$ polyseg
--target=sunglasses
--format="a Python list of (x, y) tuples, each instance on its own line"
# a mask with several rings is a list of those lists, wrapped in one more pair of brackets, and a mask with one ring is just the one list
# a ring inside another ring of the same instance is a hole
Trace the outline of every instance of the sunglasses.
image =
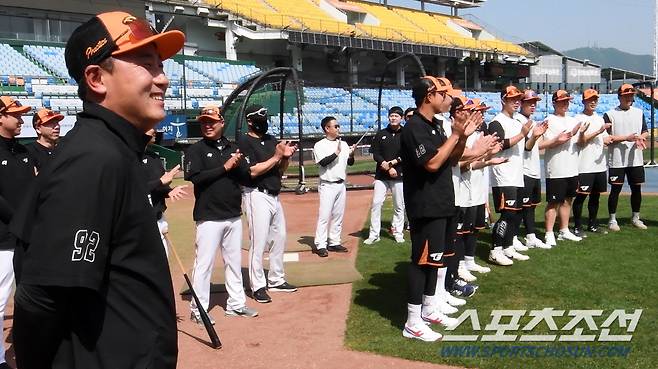
[(22, 107), (22, 104), (17, 100), (12, 100), (12, 102), (7, 105), (4, 101), (0, 100), (0, 112), (3, 112), (10, 108), (14, 106), (17, 107)]
[(267, 109), (263, 107), (257, 111), (249, 113), (246, 116), (247, 118), (251, 116), (257, 115), (262, 117), (266, 117), (267, 115)]
[(112, 41), (116, 44), (118, 44), (117, 41), (129, 33), (130, 40), (134, 42), (142, 40), (152, 36), (158, 33), (151, 25), (146, 19), (132, 17), (128, 17), (122, 22), (129, 27), (117, 37)]
[(623, 89), (619, 92), (622, 94), (626, 94), (631, 92), (634, 93), (635, 93), (635, 89), (631, 87), (628, 87)]
[(338, 129), (341, 127), (339, 126), (341, 125), (337, 124), (332, 127)]

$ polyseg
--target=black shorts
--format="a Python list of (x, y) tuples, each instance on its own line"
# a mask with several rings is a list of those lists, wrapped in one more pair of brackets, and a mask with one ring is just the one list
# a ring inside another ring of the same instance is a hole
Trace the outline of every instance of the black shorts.
[(578, 184), (578, 176), (562, 178), (546, 178), (546, 198), (548, 203), (555, 202), (561, 202), (568, 198), (572, 198), (575, 197)]
[(472, 233), (476, 229), (474, 228), (475, 224), (476, 210), (477, 207), (473, 206), (474, 207), (460, 207), (458, 211), (457, 220), (456, 234), (459, 235)]
[(524, 187), (520, 196), (523, 207), (529, 207), (536, 206), (541, 203), (541, 180), (524, 175)]
[(627, 179), (627, 183), (630, 185), (644, 184), (645, 180), (645, 172), (643, 166), (639, 166), (635, 167), (615, 168), (609, 168), (609, 175), (608, 180), (610, 184), (624, 184), (624, 177), (628, 178)]
[(577, 193), (582, 194), (599, 193), (603, 193), (607, 192), (607, 184), (606, 171), (595, 173), (583, 173), (579, 174), (578, 179), (578, 184)]
[(475, 206), (475, 212), (474, 229), (477, 230), (485, 229), (486, 227), (486, 217), (485, 204), (483, 204)]
[(413, 219), (410, 233), (411, 239), (411, 262), (421, 266), (426, 265), (438, 267), (444, 266), (444, 258), (450, 256), (454, 255), (455, 218), (451, 217), (443, 218), (421, 218)]
[(495, 209), (499, 213), (503, 210), (519, 210), (522, 208), (522, 204), (520, 200), (520, 196), (523, 191), (523, 187), (492, 187), (492, 191)]

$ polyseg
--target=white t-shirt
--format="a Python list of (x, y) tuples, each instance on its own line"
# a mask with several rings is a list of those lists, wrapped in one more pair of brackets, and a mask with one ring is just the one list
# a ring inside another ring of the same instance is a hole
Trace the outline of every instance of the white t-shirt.
[[(521, 139), (518, 143), (496, 154), (494, 157), (500, 157), (509, 159), (506, 163), (496, 165), (491, 168), (491, 183), (492, 187), (524, 187), (523, 170), (523, 156), (525, 140)], [(523, 123), (527, 122), (527, 118), (517, 113), (511, 118), (500, 112), (489, 125), (489, 132), (492, 133), (497, 130), (495, 122), (498, 122), (502, 128), (505, 139), (510, 139), (520, 133)]]
[[(537, 179), (541, 179), (541, 168), (539, 148), (539, 137), (535, 143), (531, 151), (525, 150), (525, 141), (524, 141), (523, 164), (523, 174), (526, 176)], [(528, 140), (532, 137), (532, 129), (525, 138)], [(536, 121), (535, 121), (534, 125), (541, 123)]]
[[(456, 165), (451, 167), (453, 185), (455, 197), (455, 206), (462, 207), (466, 206), (462, 204), (465, 202), (465, 196), (462, 189), (461, 184), (461, 175), (459, 165)], [(435, 118), (442, 121), (442, 127), (444, 131), (447, 138), (451, 136), (452, 132), (451, 119), (447, 118), (442, 114), (436, 114)]]
[[(341, 151), (337, 158), (332, 161), (329, 165), (323, 167), (319, 164), (320, 172), (319, 178), (324, 181), (329, 181), (333, 182), (346, 179), (346, 172), (347, 162), (349, 158), (349, 145), (345, 142), (341, 140)], [(314, 159), (317, 164), (323, 159), (328, 156), (335, 153), (338, 144), (336, 140), (329, 140), (326, 137), (315, 144), (313, 150)]]
[[(642, 133), (644, 122), (644, 117), (641, 109), (633, 107), (625, 111), (618, 107), (605, 113), (612, 124), (611, 130), (613, 136), (626, 136), (634, 133), (638, 134)], [(611, 168), (618, 168), (643, 166), (643, 159), (642, 150), (637, 147), (634, 142), (617, 142), (608, 146), (608, 163)]]
[[(486, 181), (486, 168), (482, 168), (478, 169), (472, 169), (461, 173), (461, 182), (460, 191), (466, 192), (463, 207), (470, 207), (484, 204), (488, 195), (488, 181)], [(474, 143), (482, 134), (482, 132), (475, 132), (473, 135), (469, 136), (466, 142), (466, 148), (472, 148)]]
[[(576, 134), (568, 141), (556, 147), (546, 149), (544, 161), (545, 166), (546, 178), (566, 178), (578, 176), (578, 148), (577, 143), (578, 135)], [(544, 135), (545, 139), (549, 140), (553, 139), (564, 131), (570, 132), (574, 128), (578, 121), (572, 117), (567, 116), (561, 117), (552, 114), (548, 116), (548, 128)]]
[[(606, 149), (604, 144), (604, 140), (609, 134), (605, 131), (591, 139), (584, 147), (580, 147), (579, 158), (579, 173), (595, 173), (602, 172), (607, 170), (607, 166)], [(597, 131), (605, 124), (603, 118), (594, 112), (592, 115), (579, 114), (574, 117), (577, 122), (585, 123), (589, 122), (589, 126), (584, 135), (589, 135)]]

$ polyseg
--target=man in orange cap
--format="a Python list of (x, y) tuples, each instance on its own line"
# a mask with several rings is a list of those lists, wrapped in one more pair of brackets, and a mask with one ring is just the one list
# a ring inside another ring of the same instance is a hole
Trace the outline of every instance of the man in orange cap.
[(646, 148), (646, 140), (649, 133), (642, 110), (632, 106), (636, 90), (631, 84), (623, 84), (617, 91), (620, 104), (616, 108), (605, 113), (603, 118), (606, 123), (610, 123), (611, 127), (609, 131), (611, 142), (608, 148), (609, 176), (608, 180), (611, 185), (610, 195), (608, 199), (609, 227), (610, 231), (620, 231), (616, 218), (616, 212), (619, 196), (626, 176), (631, 191), (631, 201), (632, 215), (631, 222), (634, 227), (641, 229), (647, 228), (640, 218), (640, 211), (642, 199), (641, 190), (641, 185), (645, 180), (642, 150)]
[(607, 131), (611, 125), (604, 122), (603, 118), (595, 111), (598, 104), (599, 94), (595, 89), (588, 89), (583, 92), (582, 99), (584, 108), (582, 113), (575, 116), (576, 121), (583, 122), (578, 135), (578, 143), (580, 147), (579, 158), (579, 172), (577, 193), (573, 204), (574, 234), (581, 237), (587, 237), (585, 231), (582, 227), (582, 212), (585, 199), (589, 196), (588, 208), (589, 214), (589, 221), (586, 231), (595, 233), (599, 231), (597, 217), (599, 205), (600, 194), (607, 192), (607, 162), (605, 146), (611, 142)]
[[(185, 158), (185, 179), (191, 181), (194, 185), (195, 202), (193, 212), (193, 218), (196, 223), (196, 254), (193, 273), (193, 286), (204, 309), (208, 312), (210, 299), (211, 276), (217, 252), (219, 247), (224, 262), (225, 284), (228, 294), (225, 313), (228, 316), (239, 316), (254, 317), (258, 315), (257, 311), (247, 306), (242, 277), (241, 266), (242, 223), (241, 189), (239, 182), (247, 173), (247, 165), (236, 144), (230, 141), (224, 136), (225, 122), (219, 108), (214, 106), (203, 107), (198, 119), (204, 139), (187, 148)], [(190, 305), (192, 322), (202, 324), (199, 309), (193, 300)]]
[(38, 170), (44, 165), (50, 161), (52, 153), (60, 138), (60, 121), (64, 119), (63, 115), (46, 108), (42, 108), (33, 117), (32, 121), (33, 127), (37, 135), (37, 140), (27, 145), (26, 148), (30, 153), (35, 161), (35, 165)]
[[(35, 174), (34, 163), (26, 148), (15, 139), (20, 133), (23, 122), (22, 115), (30, 110), (30, 106), (21, 106), (20, 102), (8, 96), (0, 96), (0, 103), (0, 331), (3, 331), (4, 313), (6, 305), (11, 294), (14, 280), (13, 258), (15, 245), (15, 239), (8, 233), (8, 225), (12, 219), (18, 207), (27, 199), (25, 190), (33, 180)], [(4, 344), (0, 344), (0, 368), (9, 367), (5, 362), (5, 355)]]
[(554, 113), (548, 116), (548, 128), (540, 145), (540, 150), (545, 149), (546, 196), (547, 206), (545, 211), (546, 233), (546, 245), (553, 246), (557, 245), (553, 229), (559, 212), (559, 229), (558, 240), (567, 240), (577, 242), (583, 239), (575, 235), (569, 230), (569, 220), (572, 201), (576, 194), (578, 177), (578, 151), (576, 135), (580, 129), (581, 123), (566, 115), (572, 98), (566, 90), (557, 90), (552, 97)]
[(12, 230), (24, 244), (20, 278), (15, 296), (14, 339), (17, 366), (23, 369), (38, 368), (175, 368), (177, 360), (177, 323), (172, 282), (167, 260), (149, 201), (142, 160), (148, 137), (144, 134), (165, 118), (164, 99), (169, 82), (163, 71), (163, 61), (177, 53), (183, 46), (184, 34), (179, 31), (155, 32), (148, 22), (123, 12), (110, 12), (97, 15), (74, 30), (66, 44), (65, 59), (69, 73), (78, 83), (78, 95), (83, 101), (83, 112), (78, 115), (75, 126), (59, 144), (53, 160), (43, 168), (30, 196), (30, 203), (20, 209), (12, 225)]

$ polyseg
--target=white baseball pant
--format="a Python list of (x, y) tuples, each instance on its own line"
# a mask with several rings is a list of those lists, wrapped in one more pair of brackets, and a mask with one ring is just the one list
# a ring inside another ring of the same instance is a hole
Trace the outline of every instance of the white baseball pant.
[[(14, 250), (0, 250), (0, 332), (4, 332), (4, 317), (5, 309), (12, 291), (14, 279), (13, 260)], [(0, 342), (0, 363), (4, 363), (5, 359), (4, 336), (0, 336), (2, 338), (2, 342)]]
[(161, 218), (157, 220), (157, 225), (161, 235), (161, 241), (163, 244), (167, 257), (167, 259), (169, 255), (168, 250), (168, 244), (165, 238), (165, 234), (168, 233), (168, 223), (165, 218), (164, 213)]
[[(243, 207), (247, 216), (250, 231), (249, 272), (252, 291), (256, 291), (263, 287), (280, 285), (285, 282), (285, 277), (283, 261), (286, 239), (286, 224), (283, 209), (278, 197), (263, 193), (253, 188), (243, 188)], [(263, 264), (264, 253), (267, 246), (269, 255), (269, 273), (266, 281)]]
[[(342, 226), (346, 200), (346, 187), (344, 183), (334, 183), (321, 181), (319, 185), (318, 190), (320, 201), (318, 219), (314, 243), (317, 249), (326, 248), (328, 238), (329, 246), (336, 246), (341, 244), (341, 238)], [(328, 236), (329, 223), (331, 223)]]
[[(211, 276), (217, 251), (219, 246), (223, 258), (226, 286), (228, 296), (226, 307), (233, 310), (244, 307), (246, 303), (246, 298), (243, 285), (241, 267), (242, 222), (240, 217), (236, 217), (225, 220), (217, 221), (201, 221), (196, 223), (196, 256), (193, 273), (193, 287), (204, 309), (208, 310), (209, 306)], [(198, 312), (193, 299), (190, 306), (193, 312)]]
[(404, 228), (404, 213), (405, 209), (403, 191), (403, 182), (400, 180), (375, 180), (374, 185), (374, 191), (371, 212), (371, 220), (369, 238), (379, 238), (381, 227), (381, 209), (385, 199), (387, 191), (390, 190), (393, 198), (394, 212), (392, 223), (393, 236), (403, 236)]

